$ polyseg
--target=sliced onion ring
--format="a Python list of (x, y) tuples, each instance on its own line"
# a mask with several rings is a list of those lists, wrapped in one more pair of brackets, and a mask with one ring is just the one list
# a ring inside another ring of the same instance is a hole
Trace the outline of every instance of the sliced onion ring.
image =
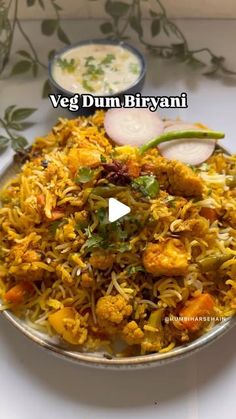
[[(184, 138), (180, 140), (174, 140), (165, 143), (159, 144), (158, 148), (162, 156), (163, 156), (171, 160), (178, 160), (186, 164), (197, 165), (201, 164), (205, 161), (214, 153), (216, 141), (213, 139), (184, 139)], [(183, 130), (201, 130), (195, 125), (184, 123), (177, 122), (177, 123), (167, 126), (164, 131), (167, 132)]]
[(120, 108), (118, 109), (112, 109), (108, 110), (105, 116), (104, 124), (106, 132), (111, 139), (116, 143), (120, 145), (127, 145), (140, 146), (163, 133), (164, 131), (164, 125), (162, 120), (156, 112), (152, 112), (147, 109), (137, 108)]

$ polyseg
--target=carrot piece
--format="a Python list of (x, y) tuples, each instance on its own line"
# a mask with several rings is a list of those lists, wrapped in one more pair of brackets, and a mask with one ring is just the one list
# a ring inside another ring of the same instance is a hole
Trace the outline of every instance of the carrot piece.
[(178, 315), (184, 319), (181, 319), (181, 324), (183, 327), (191, 332), (195, 332), (199, 330), (203, 326), (204, 322), (199, 318), (209, 316), (213, 314), (215, 304), (213, 299), (209, 293), (205, 293), (200, 295), (189, 300), (186, 304), (186, 306), (181, 309)]
[(57, 220), (64, 217), (65, 213), (60, 210), (56, 209), (53, 209), (51, 213), (51, 218), (49, 218), (53, 221)]
[(34, 290), (32, 284), (26, 281), (22, 281), (20, 282), (11, 288), (7, 291), (4, 297), (5, 302), (9, 303), (18, 304), (22, 303), (23, 302), (25, 297), (29, 294), (32, 294)]
[(200, 212), (200, 215), (205, 218), (211, 222), (215, 221), (219, 218), (218, 217), (216, 210), (212, 208), (203, 207)]
[(40, 206), (44, 206), (45, 204), (45, 198), (44, 194), (41, 194), (37, 196), (37, 204)]

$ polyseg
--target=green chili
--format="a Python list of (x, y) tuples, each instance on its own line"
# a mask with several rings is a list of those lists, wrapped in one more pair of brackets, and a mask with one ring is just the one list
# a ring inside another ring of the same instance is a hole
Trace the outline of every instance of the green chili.
[(141, 146), (139, 150), (141, 154), (142, 154), (151, 148), (155, 147), (164, 142), (167, 142), (172, 140), (188, 138), (211, 139), (221, 139), (225, 137), (225, 134), (222, 132), (206, 130), (181, 130), (177, 131), (173, 131), (164, 133), (152, 140)]

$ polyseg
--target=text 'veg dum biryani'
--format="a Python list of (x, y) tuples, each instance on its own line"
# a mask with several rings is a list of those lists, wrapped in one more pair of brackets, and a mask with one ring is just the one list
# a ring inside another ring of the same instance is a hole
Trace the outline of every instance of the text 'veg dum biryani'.
[[(168, 160), (161, 156), (156, 148), (140, 154), (137, 148), (130, 146), (115, 147), (106, 136), (103, 123), (104, 113), (100, 111), (91, 117), (72, 120), (61, 119), (49, 135), (36, 140), (29, 157), (17, 177), (10, 181), (1, 193), (0, 226), (0, 296), (2, 301), (1, 310), (9, 309), (27, 321), (29, 325), (49, 335), (56, 335), (67, 343), (84, 350), (104, 349), (112, 353), (117, 339), (127, 344), (121, 355), (131, 355), (168, 351), (205, 333), (224, 317), (234, 315), (236, 308), (236, 158), (217, 152), (205, 163), (194, 168), (174, 160)], [(108, 222), (108, 200), (112, 196), (131, 208), (130, 214), (113, 223)]]

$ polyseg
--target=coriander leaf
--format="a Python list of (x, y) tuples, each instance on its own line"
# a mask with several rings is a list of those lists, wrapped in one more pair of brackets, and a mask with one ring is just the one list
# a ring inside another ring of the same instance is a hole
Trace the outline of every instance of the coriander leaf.
[(63, 219), (65, 220), (57, 220), (50, 223), (49, 230), (52, 234), (55, 234), (57, 229), (57, 228), (61, 227), (69, 222), (67, 221), (69, 220)]
[(136, 273), (139, 272), (145, 272), (145, 270), (143, 266), (139, 266), (139, 265), (137, 266), (131, 266), (127, 267), (126, 272), (127, 270), (127, 273), (131, 275)]
[(106, 161), (105, 155), (104, 157), (101, 153), (100, 158), (100, 159), (102, 163), (106, 163), (107, 159)]
[(105, 65), (109, 65), (114, 59), (115, 61), (115, 55), (113, 54), (107, 54), (105, 58), (101, 61), (101, 64)]
[(103, 208), (99, 208), (97, 211), (97, 216), (99, 220), (100, 224), (106, 223), (104, 222), (107, 221), (107, 211)]
[(65, 58), (58, 58), (57, 61), (57, 66), (58, 64), (61, 68), (61, 69), (70, 73), (72, 73), (74, 72), (76, 68), (76, 64), (74, 59), (72, 58), (69, 60), (68, 60)]
[(131, 248), (131, 247), (129, 243), (121, 243), (116, 247), (116, 251), (121, 252), (119, 253), (123, 253), (130, 250)]
[(133, 181), (131, 185), (133, 188), (134, 189), (139, 191), (145, 196), (149, 196), (150, 198), (154, 198), (158, 195), (160, 187), (159, 188), (159, 184), (155, 177), (151, 175), (152, 176), (141, 176), (137, 178)]
[(95, 91), (93, 87), (86, 81), (88, 80), (83, 79), (82, 84), (82, 85), (84, 88), (86, 90), (90, 92), (94, 92)]
[(129, 65), (129, 69), (132, 73), (137, 75), (138, 74), (140, 73), (140, 69), (139, 64), (135, 63), (130, 63)]
[(86, 167), (83, 167), (79, 169), (77, 177), (75, 178), (75, 182), (78, 183), (86, 183), (92, 180), (93, 179), (93, 175), (94, 173), (90, 168)]
[(87, 248), (85, 249), (90, 250), (97, 247), (102, 246), (100, 245), (104, 244), (104, 239), (103, 237), (96, 234), (94, 234), (94, 235), (88, 238), (83, 247), (83, 248)]

